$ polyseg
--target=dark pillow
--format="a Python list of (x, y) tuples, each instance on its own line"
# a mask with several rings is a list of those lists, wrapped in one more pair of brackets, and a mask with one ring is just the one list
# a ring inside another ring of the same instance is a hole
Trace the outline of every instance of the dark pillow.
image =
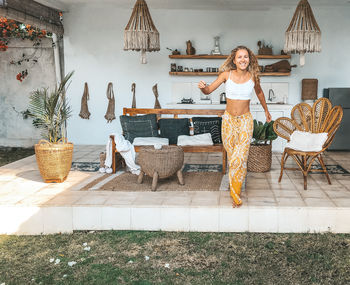
[(160, 130), (160, 136), (164, 138), (168, 138), (169, 140), (169, 144), (177, 144), (177, 139), (179, 135), (188, 135), (190, 134), (189, 130), (190, 122), (188, 118), (176, 119), (167, 119), (165, 118), (158, 121)]
[(158, 131), (157, 118), (156, 114), (146, 114), (148, 115), (136, 116), (132, 116), (120, 115), (120, 121), (125, 139), (133, 143), (134, 138), (139, 137), (158, 137)]
[(193, 117), (192, 120), (194, 128), (194, 134), (211, 133), (212, 139), (214, 144), (220, 144), (222, 143), (221, 134), (221, 130), (222, 118), (220, 117)]

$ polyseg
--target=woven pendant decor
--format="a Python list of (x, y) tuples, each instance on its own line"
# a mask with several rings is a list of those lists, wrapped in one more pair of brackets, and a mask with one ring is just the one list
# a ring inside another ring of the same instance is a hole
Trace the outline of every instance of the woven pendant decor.
[(321, 31), (316, 21), (311, 8), (307, 0), (300, 0), (288, 28), (285, 33), (285, 39), (284, 52), (300, 53), (300, 64), (302, 67), (305, 63), (305, 52), (321, 52)]
[(146, 56), (146, 52), (159, 51), (160, 47), (159, 33), (155, 26), (153, 22), (146, 3), (145, 0), (137, 0), (137, 1), (133, 9), (132, 14), (126, 27), (124, 33), (124, 50), (141, 51), (141, 63), (147, 63)]

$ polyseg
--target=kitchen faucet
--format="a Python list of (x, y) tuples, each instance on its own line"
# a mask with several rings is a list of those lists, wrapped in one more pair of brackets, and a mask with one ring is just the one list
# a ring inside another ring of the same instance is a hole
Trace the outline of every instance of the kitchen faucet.
[(268, 100), (268, 101), (272, 102), (276, 97), (273, 90), (271, 89), (269, 89)]

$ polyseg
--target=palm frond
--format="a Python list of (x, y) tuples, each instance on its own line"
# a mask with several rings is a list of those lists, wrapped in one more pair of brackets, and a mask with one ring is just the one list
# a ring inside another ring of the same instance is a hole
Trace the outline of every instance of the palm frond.
[(31, 93), (29, 105), (28, 109), (29, 111), (29, 116), (33, 118), (33, 124), (38, 128), (42, 129), (42, 137), (46, 138), (51, 142), (56, 142), (60, 139), (64, 137), (64, 125), (67, 119), (71, 116), (72, 110), (65, 97), (66, 83), (67, 85), (68, 81), (72, 76), (74, 72), (71, 72), (65, 76), (59, 86), (49, 93), (48, 88), (43, 88), (40, 90), (36, 90)]

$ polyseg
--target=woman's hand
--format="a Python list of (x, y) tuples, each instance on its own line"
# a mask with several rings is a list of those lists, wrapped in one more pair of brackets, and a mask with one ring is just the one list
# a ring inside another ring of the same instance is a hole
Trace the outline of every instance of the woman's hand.
[(207, 85), (204, 81), (200, 81), (198, 84), (198, 88), (201, 89), (205, 88)]
[(265, 112), (266, 119), (266, 123), (267, 121), (269, 123), (272, 119), (271, 115), (267, 109)]

